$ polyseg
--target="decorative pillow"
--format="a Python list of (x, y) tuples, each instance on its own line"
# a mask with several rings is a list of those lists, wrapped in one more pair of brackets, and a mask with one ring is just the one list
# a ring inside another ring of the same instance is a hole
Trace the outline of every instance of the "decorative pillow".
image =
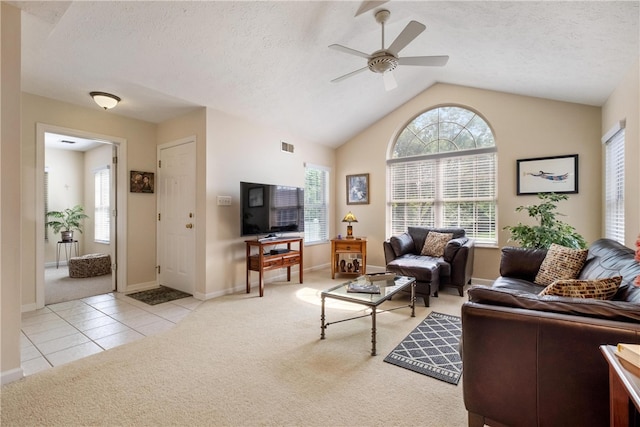
[(589, 250), (567, 248), (553, 243), (550, 247), (545, 257), (535, 278), (534, 282), (540, 285), (547, 286), (557, 280), (564, 279), (575, 279), (580, 272), (585, 262)]
[(596, 279), (594, 280), (579, 280), (575, 279), (556, 280), (539, 293), (540, 296), (549, 295), (578, 298), (590, 298), (604, 300), (609, 300), (615, 295), (622, 281), (621, 275), (616, 277)]
[(427, 235), (424, 245), (421, 251), (421, 255), (427, 256), (440, 257), (444, 255), (444, 251), (447, 244), (453, 237), (453, 233), (441, 233), (430, 231)]

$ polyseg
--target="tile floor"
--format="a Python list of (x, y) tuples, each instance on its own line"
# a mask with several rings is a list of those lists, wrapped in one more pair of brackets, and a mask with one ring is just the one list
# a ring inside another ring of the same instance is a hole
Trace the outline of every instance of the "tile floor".
[(110, 293), (76, 300), (49, 305), (42, 309), (22, 314), (21, 353), (21, 363), (25, 376), (60, 365), (124, 344), (164, 331), (172, 327), (203, 302), (191, 297), (151, 306), (121, 294)]

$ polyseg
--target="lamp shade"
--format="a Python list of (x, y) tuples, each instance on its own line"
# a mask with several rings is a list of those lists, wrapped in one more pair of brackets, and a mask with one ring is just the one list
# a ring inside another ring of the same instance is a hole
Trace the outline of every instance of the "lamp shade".
[(346, 214), (342, 221), (343, 222), (347, 222), (349, 223), (354, 222), (358, 222), (358, 221), (355, 216), (352, 212), (348, 212), (350, 213)]
[(114, 107), (122, 100), (118, 96), (103, 92), (90, 92), (90, 95), (99, 106), (106, 110)]

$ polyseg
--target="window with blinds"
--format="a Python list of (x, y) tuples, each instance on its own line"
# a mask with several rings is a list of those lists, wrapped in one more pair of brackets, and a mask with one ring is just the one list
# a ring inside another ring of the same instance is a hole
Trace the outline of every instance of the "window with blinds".
[(625, 202), (624, 185), (625, 163), (624, 159), (625, 155), (625, 131), (623, 126), (610, 138), (605, 141), (605, 237), (609, 238), (623, 244), (625, 243), (625, 221), (624, 208)]
[(307, 164), (305, 167), (305, 205), (304, 213), (305, 219), (305, 244), (326, 242), (329, 240), (328, 219), (329, 177), (329, 169), (321, 166), (316, 166)]
[(110, 169), (108, 165), (107, 167), (94, 171), (94, 198), (95, 202), (94, 215), (94, 241), (102, 243), (110, 243)]
[(390, 188), (388, 200), (391, 222), (391, 233), (395, 235), (406, 231), (408, 226), (463, 227), (468, 236), (474, 238), (478, 244), (497, 245), (497, 226), (496, 222), (497, 202), (497, 157), (494, 139), (489, 125), (475, 112), (459, 107), (440, 107), (428, 111), (415, 118), (400, 134), (392, 151), (392, 158), (387, 161), (390, 180)]

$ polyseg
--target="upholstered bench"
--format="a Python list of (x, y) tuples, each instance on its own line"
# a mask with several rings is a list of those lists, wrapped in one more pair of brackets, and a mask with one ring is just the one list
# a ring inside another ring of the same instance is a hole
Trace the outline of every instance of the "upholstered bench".
[(97, 253), (98, 254), (88, 254), (78, 257), (74, 257), (70, 258), (68, 263), (69, 271), (69, 277), (74, 278), (83, 278), (99, 276), (111, 273), (111, 264), (110, 255)]

